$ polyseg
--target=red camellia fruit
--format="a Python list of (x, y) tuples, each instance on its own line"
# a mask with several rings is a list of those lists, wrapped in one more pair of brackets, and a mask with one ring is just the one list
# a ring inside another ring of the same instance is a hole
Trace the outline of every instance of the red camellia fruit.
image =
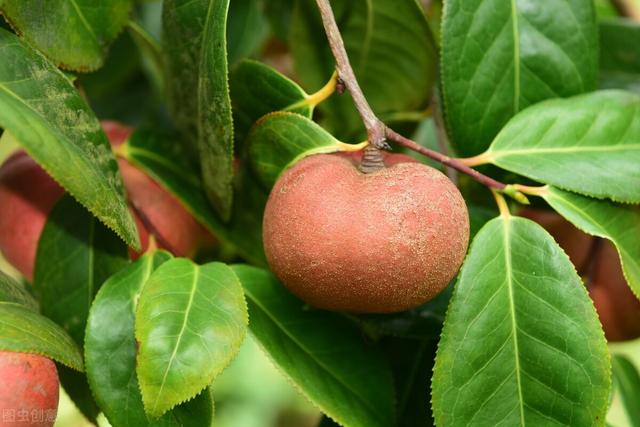
[(384, 313), (400, 311), (415, 307), (434, 297), (447, 286), (458, 270), (466, 253), (469, 235), (469, 220), (465, 203), (458, 190), (443, 173), (401, 155), (386, 155), (384, 168), (370, 173), (363, 173), (358, 168), (358, 158), (352, 155), (324, 154), (305, 158), (283, 173), (272, 190), (265, 209), (263, 234), (266, 256), (273, 271), (290, 291), (312, 306), (332, 310), (367, 313)]
[(0, 358), (0, 425), (7, 427), (29, 426), (48, 427), (53, 426), (57, 413), (59, 394), (59, 383), (56, 366), (50, 359), (39, 355), (15, 352), (1, 351)]
[[(38, 241), (50, 211), (65, 191), (29, 156), (21, 151), (11, 156), (0, 168), (0, 250), (9, 262), (19, 270), (29, 281), (33, 281), (33, 272)], [(142, 251), (146, 250), (150, 234), (154, 236), (159, 247), (168, 250), (177, 256), (193, 256), (198, 249), (213, 242), (213, 236), (197, 222), (178, 200), (147, 175), (120, 157), (118, 163), (123, 179), (129, 203), (137, 225), (142, 245)], [(131, 129), (114, 122), (106, 121), (101, 123), (113, 147), (118, 147), (127, 140), (131, 133)], [(131, 253), (134, 258), (139, 254)]]

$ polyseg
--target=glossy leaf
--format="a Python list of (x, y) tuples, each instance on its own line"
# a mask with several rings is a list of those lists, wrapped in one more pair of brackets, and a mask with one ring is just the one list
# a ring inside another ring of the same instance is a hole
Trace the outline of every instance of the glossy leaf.
[(640, 96), (627, 92), (610, 90), (597, 92), (568, 99), (545, 101), (529, 108), (514, 117), (498, 135), (487, 152), (480, 156), (499, 167), (560, 188), (599, 198), (610, 198), (616, 201), (640, 203), (640, 103)]
[(85, 342), (85, 356), (87, 376), (90, 382), (92, 392), (112, 426), (181, 425), (190, 425), (177, 422), (181, 413), (188, 410), (187, 406), (202, 406), (202, 409), (193, 408), (191, 425), (203, 426), (212, 424), (212, 401), (208, 390), (194, 399), (193, 403), (186, 403), (174, 409), (155, 422), (151, 422), (145, 414), (138, 381), (135, 373), (136, 363), (136, 344), (134, 332), (135, 309), (138, 298), (148, 278), (157, 267), (171, 258), (170, 254), (162, 251), (143, 255), (140, 259), (110, 278), (100, 289), (92, 306), (88, 320)]
[(253, 128), (247, 141), (249, 147), (250, 159), (253, 169), (264, 186), (269, 189), (273, 186), (281, 173), (290, 166), (303, 157), (314, 154), (335, 152), (348, 148), (352, 149), (357, 146), (342, 143), (314, 122), (309, 119), (294, 113), (277, 112), (268, 115), (261, 119)]
[(72, 368), (79, 371), (83, 370), (83, 364), (81, 352), (70, 336), (61, 328), (53, 322), (23, 305), (11, 302), (0, 302), (0, 350), (33, 353), (43, 355)]
[(624, 205), (605, 200), (599, 200), (564, 191), (551, 187), (543, 195), (544, 199), (559, 213), (581, 230), (592, 235), (609, 239), (617, 248), (626, 279), (636, 296), (640, 297), (640, 245), (638, 239), (640, 235), (640, 206)]
[(266, 114), (276, 111), (287, 110), (300, 114), (310, 119), (314, 108), (304, 103), (308, 95), (294, 82), (267, 65), (256, 61), (244, 60), (234, 69), (230, 76), (231, 99), (232, 99), (234, 123), (236, 138), (240, 144), (246, 138), (250, 128), (260, 118)]
[(640, 426), (640, 404), (638, 397), (640, 394), (640, 375), (638, 371), (631, 361), (624, 356), (620, 355), (614, 355), (612, 360), (613, 374), (615, 383), (619, 391), (628, 417), (633, 427)]
[(640, 92), (640, 45), (634, 41), (640, 38), (640, 25), (628, 19), (620, 18), (615, 19), (611, 18), (600, 22), (599, 26), (600, 42), (600, 88), (614, 88), (627, 89), (636, 92)]
[(38, 303), (31, 294), (27, 290), (24, 285), (18, 282), (0, 270), (0, 302), (10, 302), (19, 304), (35, 311), (39, 311)]
[(602, 425), (607, 411), (610, 388), (610, 359), (605, 339), (592, 302), (568, 257), (544, 229), (532, 221), (516, 217), (500, 217), (489, 222), (475, 237), (458, 279), (447, 315), (438, 350), (432, 383), (432, 403), (436, 425), (457, 426), (484, 425)]
[(572, 0), (559, 2), (554, 0), (527, 1), (523, 0), (450, 0), (445, 3), (442, 27), (442, 81), (444, 105), (451, 138), (458, 151), (464, 155), (474, 155), (486, 150), (492, 140), (509, 118), (528, 106), (545, 99), (575, 95), (595, 89), (597, 81), (598, 62), (598, 32), (592, 0)]
[(0, 29), (0, 55), (3, 59), (0, 63), (0, 126), (12, 133), (30, 155), (70, 193), (104, 223), (115, 231), (131, 246), (138, 249), (140, 245), (134, 222), (127, 208), (121, 178), (107, 138), (93, 113), (65, 75), (25, 43), (9, 32)]
[(127, 264), (127, 246), (112, 232), (102, 225), (87, 211), (69, 196), (65, 195), (51, 211), (40, 237), (37, 251), (34, 278), (34, 287), (39, 295), (43, 314), (64, 327), (79, 345), (83, 344), (86, 321), (91, 304), (96, 293), (104, 281)]
[(255, 264), (267, 265), (262, 246), (261, 216), (255, 214), (263, 211), (267, 195), (247, 172), (247, 167), (242, 167), (234, 179), (235, 201), (231, 221), (225, 225), (218, 217), (208, 202), (197, 173), (197, 165), (192, 164), (184, 147), (177, 143), (174, 136), (147, 130), (137, 130), (129, 139), (122, 151), (129, 161), (142, 169), (181, 201), (189, 212), (218, 238), (237, 250), (242, 257)]
[(163, 18), (171, 98), (174, 118), (185, 137), (197, 142), (205, 190), (208, 197), (222, 218), (227, 221), (231, 215), (233, 167), (233, 124), (228, 84), (227, 43), (226, 37), (229, 0), (166, 0), (163, 5)]
[(174, 259), (164, 263), (151, 274), (141, 293), (135, 319), (135, 334), (139, 347), (136, 369), (146, 413), (153, 417), (158, 417), (182, 402), (192, 398), (210, 384), (235, 356), (245, 335), (248, 321), (247, 310), (240, 284), (232, 269), (221, 263), (212, 263), (199, 266), (186, 259)]
[[(434, 41), (420, 4), (415, 0), (392, 1), (386, 0), (335, 0), (331, 3), (358, 81), (374, 111), (379, 115), (395, 112), (414, 111), (422, 109), (430, 95), (436, 78), (437, 55)], [(313, 1), (298, 0), (293, 14), (289, 41), (296, 71), (306, 89), (317, 90), (326, 82), (332, 74), (335, 62), (331, 54), (316, 5)], [(332, 133), (344, 141), (362, 137), (363, 125), (348, 94), (338, 97), (333, 97), (319, 106)]]
[(340, 424), (352, 427), (365, 426), (369, 427), (394, 425), (394, 408), (393, 385), (390, 370), (378, 348), (371, 342), (365, 342), (362, 334), (353, 324), (338, 314), (324, 311), (309, 309), (300, 301), (291, 295), (268, 271), (248, 266), (238, 265), (233, 267), (245, 290), (249, 307), (251, 331), (279, 368), (292, 380), (299, 390), (325, 413)]
[(133, 0), (103, 0), (99, 2), (92, 0), (46, 0), (0, 0), (0, 10), (11, 26), (31, 44), (41, 51), (58, 66), (77, 71), (88, 71), (97, 69), (104, 63), (109, 44), (115, 39), (127, 23), (133, 4)]

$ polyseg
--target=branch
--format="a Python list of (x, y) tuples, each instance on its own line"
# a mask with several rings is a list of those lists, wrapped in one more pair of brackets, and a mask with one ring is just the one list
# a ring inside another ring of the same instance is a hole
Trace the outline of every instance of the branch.
[(512, 186), (495, 180), (473, 169), (457, 159), (449, 157), (436, 151), (425, 148), (414, 141), (401, 135), (389, 128), (376, 116), (366, 99), (359, 85), (345, 49), (344, 43), (335, 19), (329, 0), (316, 0), (322, 19), (325, 31), (334, 57), (336, 61), (336, 68), (339, 80), (345, 85), (352, 97), (368, 134), (368, 140), (372, 147), (365, 160), (374, 158), (370, 164), (360, 166), (364, 172), (370, 172), (379, 169), (381, 162), (381, 158), (375, 158), (375, 152), (383, 148), (389, 148), (386, 143), (387, 138), (405, 147), (424, 155), (471, 177), (482, 184), (490, 188), (504, 193), (514, 198), (521, 203), (528, 203), (526, 197)]

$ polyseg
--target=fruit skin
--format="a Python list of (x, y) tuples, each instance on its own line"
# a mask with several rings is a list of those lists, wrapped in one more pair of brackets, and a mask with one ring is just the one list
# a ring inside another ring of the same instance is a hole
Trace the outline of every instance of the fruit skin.
[(522, 210), (519, 214), (537, 222), (545, 228), (565, 251), (587, 284), (589, 294), (593, 301), (606, 337), (610, 342), (631, 340), (640, 337), (640, 302), (631, 290), (626, 282), (618, 254), (613, 244), (605, 239), (600, 239), (599, 243), (600, 247), (592, 253), (591, 249), (597, 238), (586, 234), (578, 229), (557, 213), (538, 209), (527, 208)]
[[(29, 281), (33, 281), (33, 273), (38, 241), (50, 212), (64, 193), (63, 189), (30, 157), (22, 150), (11, 156), (0, 168), (0, 250), (8, 261), (22, 273)], [(175, 197), (165, 190), (151, 178), (122, 158), (117, 159), (123, 178), (130, 207), (135, 219), (142, 245), (142, 253), (148, 248), (149, 234), (153, 234), (159, 247), (168, 250), (177, 256), (193, 256), (198, 249), (205, 246), (211, 246), (215, 241), (212, 235), (197, 222)], [(115, 122), (105, 120), (102, 125), (112, 145), (117, 148), (130, 136), (132, 130)], [(130, 250), (130, 254), (135, 260), (140, 254)]]
[(290, 291), (312, 306), (330, 310), (366, 313), (385, 313), (401, 311), (417, 306), (434, 297), (444, 289), (459, 269), (467, 249), (469, 234), (469, 220), (465, 203), (457, 188), (440, 172), (401, 155), (389, 155), (384, 159), (388, 167), (366, 175), (359, 171), (352, 155), (329, 154), (308, 156), (283, 173), (272, 190), (265, 209), (263, 233), (265, 253), (272, 270)]
[(31, 426), (48, 427), (53, 426), (57, 412), (59, 393), (59, 383), (56, 366), (51, 360), (45, 357), (33, 354), (3, 351), (0, 354), (0, 425), (7, 427), (12, 426)]

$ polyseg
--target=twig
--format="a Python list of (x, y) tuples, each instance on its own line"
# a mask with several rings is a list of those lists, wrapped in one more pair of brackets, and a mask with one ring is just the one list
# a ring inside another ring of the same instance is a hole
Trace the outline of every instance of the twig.
[(611, 0), (611, 4), (617, 11), (621, 16), (629, 18), (635, 21), (640, 21), (640, 9), (636, 5), (633, 0)]
[[(405, 147), (422, 154), (443, 164), (468, 175), (477, 181), (490, 188), (504, 193), (523, 203), (528, 203), (526, 197), (512, 186), (495, 180), (471, 168), (460, 161), (433, 150), (424, 147), (412, 140), (401, 135), (389, 128), (376, 116), (366, 99), (359, 85), (345, 49), (344, 43), (335, 19), (329, 0), (316, 0), (322, 19), (325, 31), (335, 60), (339, 81), (343, 82), (353, 99), (368, 134), (368, 140), (372, 147), (377, 149), (390, 148), (386, 142), (387, 138)], [(368, 172), (376, 170), (376, 164), (370, 168), (365, 164), (364, 170)]]

